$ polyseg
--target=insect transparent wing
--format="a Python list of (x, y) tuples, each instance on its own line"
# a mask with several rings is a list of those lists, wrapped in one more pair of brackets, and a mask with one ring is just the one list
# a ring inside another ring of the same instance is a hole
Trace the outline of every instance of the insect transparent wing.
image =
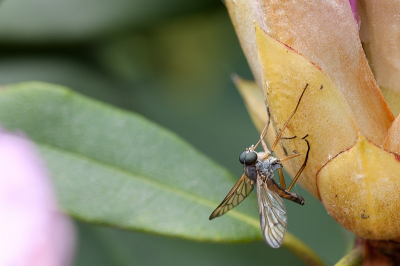
[(230, 210), (235, 207), (241, 202), (250, 194), (254, 187), (254, 185), (252, 181), (244, 174), (242, 176), (230, 191), (225, 198), (221, 203), (214, 211), (209, 218), (210, 220), (224, 214)]
[(285, 205), (281, 197), (274, 191), (269, 189), (266, 183), (258, 176), (257, 183), (257, 193), (259, 210), (260, 218), (260, 222), (262, 234), (266, 243), (273, 248), (279, 248), (282, 244), (284, 240), (287, 224), (287, 217)]

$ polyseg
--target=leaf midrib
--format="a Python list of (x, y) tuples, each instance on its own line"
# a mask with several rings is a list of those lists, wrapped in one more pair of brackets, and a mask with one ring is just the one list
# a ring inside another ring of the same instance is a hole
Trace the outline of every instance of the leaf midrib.
[[(219, 205), (218, 203), (208, 200), (187, 192), (183, 190), (175, 188), (155, 180), (149, 177), (142, 175), (136, 175), (128, 170), (118, 167), (107, 162), (102, 161), (77, 152), (61, 148), (51, 144), (41, 142), (34, 140), (39, 146), (43, 146), (54, 150), (80, 158), (94, 164), (102, 166), (132, 177), (137, 179), (152, 186), (160, 188), (162, 190), (171, 192), (174, 194), (176, 194), (205, 206), (209, 207), (212, 209)], [(255, 219), (241, 213), (235, 210), (230, 210), (226, 215), (232, 216), (232, 217), (242, 221), (256, 228), (260, 227), (259, 226), (259, 221)]]

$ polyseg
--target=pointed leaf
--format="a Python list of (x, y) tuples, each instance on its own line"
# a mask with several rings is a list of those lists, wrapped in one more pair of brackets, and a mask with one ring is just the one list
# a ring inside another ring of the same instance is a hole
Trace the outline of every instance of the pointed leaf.
[[(345, 97), (357, 120), (361, 133), (377, 145), (382, 145), (387, 132), (394, 118), (380, 91), (370, 68), (360, 41), (358, 27), (353, 15), (349, 2), (344, 0), (320, 1), (279, 1), (261, 0), (257, 1), (237, 0), (226, 0), (227, 7), (239, 38), (243, 50), (259, 86), (266, 83), (260, 81), (259, 72), (259, 67), (266, 64), (260, 58), (257, 62), (256, 54), (260, 46), (260, 42), (255, 43), (254, 29), (253, 25), (254, 21), (266, 32), (278, 41), (287, 45), (306, 57), (312, 62), (318, 65), (330, 78)], [(385, 45), (381, 45), (381, 50), (385, 50), (390, 55), (392, 50), (395, 54), (391, 60), (397, 56), (397, 44), (387, 50)], [(391, 40), (391, 44), (396, 38), (396, 31), (394, 36), (385, 38)], [(396, 18), (392, 18), (388, 25), (392, 25)], [(390, 3), (386, 6), (394, 6), (399, 4)], [(387, 12), (383, 11), (382, 16), (387, 16)], [(389, 75), (393, 74), (397, 70), (392, 70)], [(280, 73), (290, 78), (287, 73)], [(378, 24), (385, 24), (384, 20)], [(387, 66), (399, 65), (395, 63)], [(391, 29), (383, 32), (391, 32)], [(392, 78), (394, 84), (396, 79)], [(397, 94), (400, 89), (396, 89)]]
[(396, 117), (400, 112), (400, 61), (400, 50), (397, 44), (400, 37), (400, 23), (397, 16), (400, 8), (400, 2), (396, 0), (377, 1), (371, 0), (365, 0), (359, 9), (361, 12), (361, 33), (363, 44), (367, 51), (367, 55), (372, 69), (377, 82), (380, 86), (383, 94), (391, 109)]
[(309, 85), (292, 120), (289, 124), (283, 135), (288, 137), (297, 135), (297, 139), (289, 140), (281, 140), (282, 144), (290, 154), (295, 149), (302, 155), (289, 161), (295, 170), (299, 169), (304, 162), (307, 146), (302, 137), (308, 134), (308, 138), (311, 148), (307, 166), (298, 181), (318, 199), (318, 191), (316, 185), (316, 173), (326, 162), (341, 151), (352, 146), (355, 142), (359, 133), (358, 125), (352, 111), (343, 95), (328, 76), (317, 66), (309, 61), (303, 56), (284, 44), (279, 42), (267, 34), (257, 25), (256, 30), (259, 46), (259, 54), (263, 72), (264, 84), (264, 90), (275, 128), (280, 129), (292, 113), (307, 83)]
[(400, 156), (400, 115), (399, 115), (392, 124), (389, 130), (384, 143), (383, 148), (387, 150), (388, 151), (396, 153)]
[(41, 83), (25, 83), (8, 86), (0, 92), (0, 124), (10, 130), (22, 130), (36, 142), (53, 176), (60, 205), (66, 212), (79, 219), (89, 222), (110, 225), (122, 228), (193, 239), (213, 241), (240, 241), (261, 239), (258, 217), (256, 215), (257, 204), (254, 196), (248, 198), (243, 205), (214, 221), (209, 221), (208, 217), (233, 185), (237, 179), (173, 134), (140, 116), (117, 109), (84, 97), (60, 86)]
[(335, 157), (322, 168), (317, 177), (318, 186), (320, 193), (321, 200), (330, 215), (344, 227), (357, 235), (367, 239), (380, 239), (384, 240), (400, 238), (400, 214), (398, 206), (400, 206), (400, 199), (399, 195), (400, 181), (399, 177), (400, 169), (400, 157), (384, 150), (366, 139), (361, 135), (354, 146)]
[(279, 41), (291, 47), (320, 67), (332, 80), (345, 97), (357, 120), (362, 135), (378, 145), (382, 145), (387, 132), (394, 118), (380, 91), (369, 66), (360, 40), (358, 28), (349, 1), (338, 0), (324, 1), (306, 1), (293, 3), (289, 2), (284, 5), (280, 3), (263, 0), (263, 12), (266, 26), (265, 30), (273, 37)]
[(258, 5), (258, 1), (238, 0), (225, 0), (225, 4), (229, 13), (230, 17), (235, 28), (236, 33), (239, 39), (240, 44), (248, 62), (256, 82), (258, 86), (262, 87), (262, 77), (260, 65), (258, 57), (257, 48), (257, 43), (255, 34), (254, 29), (254, 20), (261, 24), (262, 22), (262, 17)]

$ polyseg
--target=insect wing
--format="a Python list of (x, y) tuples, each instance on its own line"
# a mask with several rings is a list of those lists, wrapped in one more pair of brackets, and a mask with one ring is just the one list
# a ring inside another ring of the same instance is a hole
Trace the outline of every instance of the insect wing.
[(254, 187), (254, 185), (252, 181), (244, 174), (242, 176), (230, 191), (221, 203), (213, 212), (210, 216), (209, 218), (210, 220), (214, 218), (218, 217), (224, 214), (230, 210), (235, 207), (241, 202), (250, 194)]
[(260, 218), (260, 222), (262, 234), (266, 243), (273, 248), (279, 248), (282, 244), (284, 240), (287, 224), (287, 217), (285, 205), (281, 197), (277, 193), (272, 190), (268, 188), (267, 184), (258, 176), (257, 183), (257, 192), (259, 211)]

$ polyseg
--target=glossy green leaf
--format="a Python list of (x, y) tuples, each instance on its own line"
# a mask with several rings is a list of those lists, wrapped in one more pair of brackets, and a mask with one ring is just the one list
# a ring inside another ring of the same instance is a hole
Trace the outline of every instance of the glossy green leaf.
[(115, 226), (127, 229), (138, 230), (191, 239), (213, 241), (240, 241), (262, 239), (256, 214), (257, 205), (253, 194), (242, 206), (213, 221), (208, 220), (210, 213), (221, 201), (237, 179), (173, 134), (140, 116), (89, 99), (63, 87), (42, 83), (34, 82), (7, 86), (0, 91), (0, 124), (9, 130), (21, 130), (35, 141), (52, 174), (61, 206), (67, 213), (84, 221)]

